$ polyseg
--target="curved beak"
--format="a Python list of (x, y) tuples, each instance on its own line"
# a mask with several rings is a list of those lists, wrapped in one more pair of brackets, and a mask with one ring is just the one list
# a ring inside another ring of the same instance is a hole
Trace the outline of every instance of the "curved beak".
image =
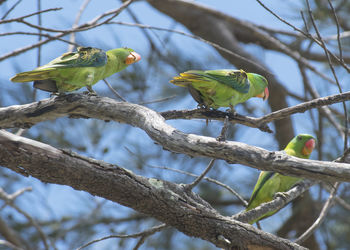
[(315, 141), (314, 139), (309, 139), (305, 144), (302, 150), (302, 154), (307, 156), (310, 155), (315, 147), (316, 142)]
[(129, 65), (139, 61), (141, 58), (141, 57), (138, 53), (134, 52), (130, 52), (130, 53), (125, 60), (125, 64)]
[(258, 97), (263, 98), (264, 101), (268, 99), (269, 95), (269, 91), (267, 87), (263, 90), (265, 91), (255, 96)]

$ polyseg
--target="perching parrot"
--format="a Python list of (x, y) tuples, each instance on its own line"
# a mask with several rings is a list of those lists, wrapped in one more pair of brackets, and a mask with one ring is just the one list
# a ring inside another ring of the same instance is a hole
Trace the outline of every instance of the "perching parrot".
[[(258, 206), (263, 203), (268, 202), (273, 200), (276, 193), (281, 192), (285, 192), (292, 188), (296, 184), (303, 179), (297, 177), (285, 176), (281, 174), (270, 171), (262, 171), (260, 174), (251, 196), (249, 203), (246, 209), (248, 211)], [(315, 146), (316, 141), (314, 137), (310, 135), (306, 134), (299, 134), (290, 141), (284, 150), (287, 154), (293, 156), (301, 158), (308, 159), (313, 150)], [(279, 210), (274, 210), (249, 223), (252, 224), (260, 220), (270, 216), (277, 212)]]
[(47, 64), (30, 71), (19, 73), (14, 76), (10, 80), (14, 82), (27, 82), (34, 81), (33, 87), (50, 92), (56, 92), (60, 93), (73, 91), (86, 86), (90, 92), (94, 92), (91, 87), (93, 85), (99, 81), (111, 75), (124, 69), (129, 65), (135, 63), (141, 59), (140, 55), (129, 48), (119, 48), (110, 50), (106, 52), (98, 48), (86, 47), (78, 47), (76, 52), (68, 52), (53, 60)]
[(210, 108), (209, 107), (216, 109), (220, 107), (230, 107), (232, 111), (234, 106), (239, 103), (243, 103), (252, 97), (259, 97), (265, 100), (269, 97), (269, 92), (267, 87), (268, 83), (264, 77), (258, 74), (252, 73), (247, 73), (242, 70), (235, 70), (224, 69), (220, 70), (209, 70), (205, 71), (195, 70), (190, 70), (180, 74), (180, 76), (174, 77), (170, 82), (178, 86), (187, 87), (193, 98), (198, 102), (200, 107)]

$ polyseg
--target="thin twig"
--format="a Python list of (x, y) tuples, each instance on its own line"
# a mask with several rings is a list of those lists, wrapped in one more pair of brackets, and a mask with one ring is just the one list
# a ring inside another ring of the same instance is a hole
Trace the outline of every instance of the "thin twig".
[(133, 249), (134, 250), (140, 249), (138, 248), (144, 243), (147, 238), (147, 236), (142, 236), (142, 238), (141, 236), (139, 240)]
[(350, 31), (346, 31), (339, 33), (340, 34), (331, 35), (324, 37), (324, 41), (333, 40), (337, 40), (350, 37)]
[[(339, 195), (335, 197), (335, 202), (336, 202), (345, 209), (349, 211), (350, 211), (350, 204), (346, 201), (340, 197), (339, 196)], [(333, 191), (333, 186), (326, 183), (320, 183), (322, 184), (322, 188), (324, 188), (327, 192), (331, 193), (332, 189)], [(340, 161), (343, 162), (345, 161)]]
[(16, 246), (10, 242), (5, 240), (1, 240), (0, 238), (0, 245), (2, 245), (8, 247), (9, 249), (18, 250), (24, 250), (23, 248)]
[(103, 79), (103, 80), (105, 83), (115, 96), (124, 102), (127, 102), (114, 88), (110, 85), (106, 79)]
[(336, 23), (337, 31), (337, 38), (339, 53), (339, 57), (340, 61), (343, 61), (342, 44), (341, 46), (340, 35), (340, 31), (338, 18), (335, 10), (330, 0), (328, 0), (329, 5), (331, 9)]
[[(76, 17), (74, 24), (72, 26), (73, 29), (77, 27), (82, 15), (82, 14), (87, 7), (91, 0), (85, 0), (81, 6)], [(75, 43), (75, 38), (76, 40), (75, 33), (76, 32), (72, 32), (69, 40), (70, 42)], [(68, 47), (68, 52), (72, 52), (73, 51), (75, 46), (71, 44)]]
[[(344, 136), (344, 130), (339, 124), (337, 120), (334, 116), (332, 112), (328, 106), (323, 106), (318, 110), (321, 110), (323, 115), (325, 115), (325, 116), (328, 120), (335, 128), (341, 136)], [(305, 86), (311, 95), (313, 99), (317, 99), (321, 97), (320, 96), (318, 92), (313, 88), (305, 71), (304, 66), (301, 65), (301, 64), (297, 64), (299, 65), (299, 69)]]
[(138, 103), (139, 105), (143, 105), (156, 103), (163, 102), (170, 100), (176, 97), (176, 95), (172, 95), (172, 96), (161, 98), (150, 101), (146, 101)]
[[(202, 173), (202, 174), (195, 179), (192, 183), (185, 185), (185, 188), (188, 190), (192, 190), (206, 175), (211, 169), (213, 166), (216, 159), (215, 158), (211, 160), (207, 167)], [(219, 137), (216, 139), (219, 141), (225, 141), (226, 139), (226, 133), (228, 126), (228, 116), (226, 116), (224, 122), (224, 124)]]
[(321, 211), (319, 216), (313, 224), (313, 225), (308, 228), (302, 235), (295, 240), (296, 243), (300, 244), (302, 243), (311, 236), (314, 232), (322, 223), (326, 217), (327, 214), (329, 210), (333, 204), (333, 201), (336, 196), (335, 195), (340, 183), (338, 182), (336, 182), (332, 191), (329, 197), (323, 207)]
[(160, 231), (167, 227), (169, 227), (165, 224), (161, 224), (161, 225), (153, 227), (149, 229), (138, 233), (126, 235), (112, 235), (108, 236), (98, 239), (91, 241), (87, 243), (82, 246), (79, 247), (75, 250), (79, 250), (84, 248), (88, 246), (98, 242), (101, 241), (112, 238), (134, 238), (143, 237), (147, 235), (148, 236)]
[(23, 0), (19, 0), (5, 13), (1, 19), (2, 20), (4, 20), (10, 13), (11, 12), (15, 9), (15, 7)]
[[(307, 22), (306, 21), (303, 11), (300, 11), (300, 14), (302, 18), (306, 32), (306, 34), (310, 34)], [(309, 50), (311, 46), (312, 42), (313, 44), (313, 39), (312, 41), (311, 39), (310, 44), (308, 48)]]
[(260, 118), (257, 118), (258, 123), (265, 123), (270, 122), (275, 120), (279, 120), (287, 117), (293, 114), (298, 113), (302, 113), (308, 110), (315, 108), (345, 101), (350, 100), (350, 91), (346, 92), (319, 98), (293, 106), (276, 111), (266, 115)]
[[(38, 20), (38, 26), (42, 26), (42, 20), (40, 10), (41, 12), (41, 0), (37, 0), (37, 9), (39, 13), (37, 16)], [(37, 67), (39, 67), (41, 63), (41, 51), (42, 46), (38, 46), (37, 51), (38, 51), (37, 58)], [(38, 89), (34, 88), (32, 94), (32, 98), (34, 101), (36, 100), (37, 90)], [(39, 43), (42, 39), (42, 30), (40, 29), (38, 29), (39, 36), (38, 37), (38, 41)]]
[(261, 25), (256, 25), (258, 28), (272, 34), (279, 34), (293, 37), (297, 38), (301, 38), (305, 37), (296, 32), (292, 32), (284, 30), (280, 30), (269, 27), (268, 27)]
[[(338, 89), (340, 93), (343, 93), (342, 89), (337, 76), (329, 55), (329, 51), (326, 46), (318, 29), (314, 19), (313, 16), (309, 2), (309, 0), (306, 0), (307, 5), (310, 18), (318, 38), (321, 44), (321, 46), (324, 50), (326, 57), (332, 73), (336, 82)], [(347, 108), (345, 102), (346, 101), (342, 101), (343, 105), (345, 121), (345, 131), (348, 131), (348, 119)], [(348, 145), (348, 133), (344, 133), (344, 151), (347, 149)]]
[(166, 28), (158, 27), (147, 25), (136, 23), (130, 23), (118, 21), (112, 21), (114, 22), (109, 22), (109, 24), (115, 24), (134, 27), (137, 27), (145, 29), (151, 29), (163, 31), (170, 32), (178, 34), (195, 39), (210, 45), (215, 48), (239, 59), (255, 66), (256, 67), (266, 71), (266, 69), (264, 68), (259, 64), (240, 55), (217, 44), (204, 39), (202, 37), (190, 34), (180, 31)]
[(37, 15), (48, 12), (53, 11), (58, 11), (62, 9), (63, 8), (48, 8), (50, 9), (40, 10), (42, 11), (32, 13), (21, 17), (10, 19), (4, 20), (0, 20), (0, 24), (13, 22), (17, 22), (24, 19), (32, 16)]
[[(42, 45), (47, 43), (51, 41), (71, 33), (76, 32), (83, 31), (95, 28), (105, 24), (109, 22), (118, 15), (119, 15), (122, 10), (123, 10), (131, 4), (133, 0), (129, 0), (125, 2), (119, 7), (120, 8), (114, 9), (103, 14), (86, 23), (81, 25), (76, 28), (68, 30), (64, 30), (60, 31), (59, 30), (49, 29), (35, 25), (22, 21), (21, 22), (21, 18), (15, 19), (11, 21), (15, 21), (25, 23), (34, 28), (56, 32), (62, 32), (50, 38), (46, 39), (31, 45), (15, 50), (4, 55), (0, 57), (0, 61), (4, 60), (10, 57), (15, 56), (22, 53)], [(113, 16), (101, 22), (99, 24), (98, 21), (108, 15), (112, 15)], [(42, 14), (45, 11), (41, 11)], [(5, 20), (3, 21), (7, 21), (9, 20)], [(35, 13), (31, 14), (32, 15)], [(1, 20), (0, 23), (1, 25)]]
[(21, 208), (14, 204), (14, 198), (18, 197), (18, 195), (19, 195), (25, 191), (27, 191), (30, 189), (25, 189), (14, 195), (10, 195), (5, 192), (1, 187), (0, 190), (0, 199), (4, 200), (6, 204), (12, 207), (25, 217), (36, 229), (38, 231), (39, 235), (43, 242), (45, 249), (49, 249), (48, 241), (46, 236), (37, 223), (29, 214), (21, 209)]
[(208, 165), (204, 171), (191, 183), (190, 184), (186, 184), (185, 187), (188, 190), (192, 190), (205, 176), (211, 169), (213, 166), (216, 159), (211, 159), (210, 163)]
[(343, 208), (349, 211), (350, 211), (350, 204), (348, 203), (343, 199), (337, 196), (336, 198), (335, 196), (335, 201), (340, 204)]
[(18, 35), (30, 35), (41, 36), (49, 38), (51, 38), (51, 40), (57, 40), (61, 41), (65, 43), (71, 44), (77, 46), (79, 46), (79, 44), (70, 42), (70, 41), (60, 38), (56, 36), (55, 37), (50, 35), (51, 34), (44, 33), (26, 32), (16, 31), (18, 32), (14, 32), (0, 33), (0, 38), (1, 36)]
[[(238, 198), (242, 204), (242, 205), (246, 207), (248, 204), (248, 203), (241, 195), (229, 186), (219, 181), (208, 177), (204, 177), (204, 180), (215, 184), (222, 187), (227, 190), (232, 194)], [(190, 176), (197, 178), (199, 176), (192, 173), (181, 170), (171, 168), (163, 166), (157, 166), (147, 165), (148, 167), (161, 169), (168, 170), (178, 173)]]
[(30, 192), (32, 191), (32, 187), (24, 187), (26, 188), (22, 188), (16, 191), (12, 194), (8, 195), (8, 197), (10, 200), (14, 200), (19, 196), (23, 194), (25, 192)]
[[(322, 45), (320, 41), (319, 41), (315, 38), (309, 33), (307, 33), (300, 29), (288, 22), (284, 19), (278, 15), (270, 9), (259, 0), (256, 0), (260, 5), (274, 16), (282, 22), (304, 35), (306, 37), (313, 40), (315, 42), (320, 46), (322, 47)], [(327, 52), (334, 58), (349, 72), (350, 72), (350, 67), (346, 65), (346, 64), (330, 51)]]

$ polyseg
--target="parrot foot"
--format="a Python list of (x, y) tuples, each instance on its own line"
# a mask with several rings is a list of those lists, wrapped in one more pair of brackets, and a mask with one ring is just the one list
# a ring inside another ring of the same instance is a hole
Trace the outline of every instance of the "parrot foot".
[(234, 106), (230, 105), (230, 108), (226, 110), (226, 112), (234, 114), (232, 115), (235, 116), (237, 115), (237, 113), (234, 108)]
[(50, 97), (59, 96), (64, 96), (67, 94), (63, 92), (51, 92), (50, 95)]
[(275, 199), (279, 197), (283, 199), (285, 203), (286, 201), (287, 203), (288, 196), (286, 192), (278, 192), (276, 193), (275, 193), (273, 198)]
[(203, 103), (200, 103), (197, 105), (197, 109), (202, 110), (202, 109), (206, 111), (209, 111), (211, 109)]
[(96, 92), (94, 92), (84, 91), (83, 94), (90, 96), (98, 96)]
[(217, 137), (216, 136), (216, 140), (220, 142), (226, 141), (225, 137), (221, 135)]

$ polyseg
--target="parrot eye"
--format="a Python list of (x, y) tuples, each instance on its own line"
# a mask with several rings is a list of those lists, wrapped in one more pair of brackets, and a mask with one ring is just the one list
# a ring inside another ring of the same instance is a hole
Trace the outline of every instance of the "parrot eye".
[(297, 140), (300, 140), (298, 141), (302, 140), (302, 137), (301, 136), (297, 136)]

